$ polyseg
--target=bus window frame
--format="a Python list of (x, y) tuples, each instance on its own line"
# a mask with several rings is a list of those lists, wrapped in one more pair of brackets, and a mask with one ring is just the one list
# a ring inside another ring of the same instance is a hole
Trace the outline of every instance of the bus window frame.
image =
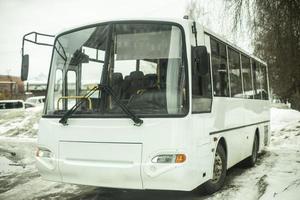
[[(233, 50), (238, 52), (240, 56), (240, 67), (241, 71), (240, 71), (242, 74), (242, 67), (241, 56), (243, 55), (249, 58), (250, 60), (251, 76), (252, 84), (253, 98), (249, 98), (249, 99), (260, 100), (269, 101), (270, 99), (270, 91), (269, 74), (268, 65), (265, 63), (261, 61), (258, 60), (260, 59), (247, 53), (232, 45), (225, 41), (220, 39), (216, 36), (208, 32), (204, 31), (204, 34), (208, 36), (209, 36), (210, 40), (212, 39), (216, 41), (225, 45), (226, 46), (227, 62), (227, 72), (228, 82), (229, 92), (229, 96), (217, 96), (212, 93), (213, 98), (215, 97), (232, 98), (231, 93), (231, 83), (229, 73), (229, 63), (228, 48), (230, 48)], [(260, 98), (261, 99), (255, 99), (254, 77), (253, 62), (253, 61), (257, 63), (259, 65), (257, 66), (262, 65), (265, 67), (266, 67), (266, 73), (268, 96), (268, 100)], [(233, 98), (239, 99), (248, 99), (244, 97), (244, 92), (242, 97), (235, 97)], [(214, 87), (213, 84), (213, 73), (212, 76), (212, 87)], [(212, 61), (211, 63), (211, 72), (212, 70)], [(244, 87), (242, 87), (243, 91), (244, 91)], [(214, 93), (214, 88), (213, 91)]]
[(253, 81), (252, 66), (252, 58), (244, 53), (240, 53), (241, 61), (240, 60), (241, 64), (241, 70), (242, 76), (243, 86), (243, 90), (244, 98), (247, 99), (254, 99), (254, 95), (253, 95), (252, 94), (252, 98), (246, 98), (245, 91), (244, 79), (243, 74), (243, 57), (246, 57), (244, 58), (249, 59), (249, 66), (250, 64), (249, 68), (250, 70), (251, 88), (253, 94), (254, 94), (254, 88)]
[[(191, 64), (191, 103), (191, 114), (197, 114), (208, 113), (212, 113), (212, 107), (214, 94), (213, 96), (213, 87), (212, 70), (211, 53), (208, 53), (209, 70), (209, 76), (211, 87), (210, 91), (211, 93), (210, 97), (211, 101), (210, 103), (210, 107), (209, 111), (193, 111), (193, 93), (192, 89), (193, 85), (193, 72), (194, 70), (192, 62)], [(195, 46), (191, 46), (191, 62), (193, 57), (192, 52), (192, 47), (194, 47)], [(202, 96), (202, 97), (206, 98), (203, 96)]]
[[(212, 63), (213, 65), (212, 60), (213, 59), (210, 59), (211, 68), (211, 72), (212, 90), (212, 95), (213, 97), (217, 97), (230, 98), (231, 96), (230, 78), (229, 75), (229, 69), (228, 52), (228, 46), (227, 44), (216, 37), (208, 33), (204, 32), (204, 34), (207, 34), (210, 38), (210, 45), (212, 39), (221, 44), (225, 46), (226, 56), (226, 67), (227, 83), (227, 87), (226, 89), (228, 93), (227, 96), (224, 96), (214, 95), (214, 81), (213, 77), (215, 76), (213, 74)], [(212, 54), (212, 52), (211, 50), (210, 57), (211, 58)], [(211, 46), (210, 47), (211, 49)]]

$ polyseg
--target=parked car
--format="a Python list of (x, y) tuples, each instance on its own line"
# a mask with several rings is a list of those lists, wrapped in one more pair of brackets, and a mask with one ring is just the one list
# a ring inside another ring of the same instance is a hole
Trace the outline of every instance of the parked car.
[(33, 97), (29, 97), (28, 100), (27, 98), (25, 102), (27, 103), (34, 104), (36, 106), (43, 106), (45, 101), (45, 96), (35, 96)]
[(25, 113), (25, 108), (27, 108), (28, 107), (23, 100), (1, 100), (0, 103), (0, 119), (4, 120), (8, 118), (11, 118), (23, 116)]
[(25, 109), (25, 105), (23, 100), (1, 100), (0, 103), (0, 110), (18, 110)]
[(28, 102), (24, 102), (25, 109), (35, 107), (38, 105)]

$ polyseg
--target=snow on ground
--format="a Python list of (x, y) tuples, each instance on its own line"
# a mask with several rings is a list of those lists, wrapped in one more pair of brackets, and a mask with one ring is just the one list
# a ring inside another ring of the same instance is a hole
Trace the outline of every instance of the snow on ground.
[(271, 199), (294, 200), (300, 200), (300, 112), (288, 109), (283, 109), (271, 108), (271, 141), (270, 145), (264, 153), (260, 157), (256, 166), (250, 169), (244, 169), (239, 166), (229, 170), (229, 174), (225, 188), (220, 192), (213, 196), (216, 197), (227, 199), (241, 199), (245, 200), (249, 199), (258, 199), (267, 200)]
[(0, 136), (23, 137), (36, 137), (36, 135), (38, 128), (38, 122), (41, 116), (42, 111), (43, 107), (39, 106), (35, 107), (34, 107), (23, 110), (4, 111), (0, 112)]
[(256, 166), (249, 169), (239, 165), (229, 170), (224, 188), (220, 191), (210, 196), (206, 196), (200, 192), (187, 192), (153, 191), (125, 190), (108, 189), (59, 183), (42, 180), (36, 169), (35, 164), (34, 155), (36, 147), (36, 135), (38, 127), (37, 123), (41, 115), (41, 108), (30, 109), (23, 112), (0, 113), (0, 199), (105, 199), (150, 199), (159, 199), (163, 200), (170, 199), (181, 199), (198, 200), (205, 199), (210, 200), (237, 199), (250, 200), (258, 199), (267, 200), (271, 199), (294, 200), (300, 199), (300, 112), (288, 109), (271, 108), (271, 144), (261, 155)]
[(83, 194), (93, 188), (90, 187), (80, 186), (44, 181), (40, 176), (35, 166), (35, 159), (34, 157), (37, 146), (37, 141), (36, 136), (38, 128), (38, 122), (41, 116), (42, 110), (41, 106), (19, 111), (4, 112), (0, 113), (0, 199), (43, 199), (52, 198), (57, 199), (66, 196), (69, 198), (74, 197), (79, 194)]

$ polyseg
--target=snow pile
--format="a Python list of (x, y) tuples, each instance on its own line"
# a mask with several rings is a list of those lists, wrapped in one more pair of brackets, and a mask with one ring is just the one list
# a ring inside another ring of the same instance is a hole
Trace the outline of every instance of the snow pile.
[(268, 149), (273, 154), (272, 159), (274, 159), (274, 164), (271, 169), (266, 180), (269, 186), (268, 186), (265, 194), (262, 199), (268, 200), (269, 199), (277, 199), (296, 200), (300, 199), (300, 131), (300, 112), (294, 110), (284, 109), (275, 109), (275, 108), (271, 110), (271, 120), (272, 124), (271, 131), (271, 143)]
[(42, 113), (42, 107), (37, 106), (37, 107), (30, 108), (23, 110), (18, 111), (14, 110), (14, 111), (0, 113), (0, 136), (19, 137), (36, 137), (36, 136), (38, 129), (38, 122), (41, 117)]
[(293, 124), (298, 123), (296, 122), (300, 120), (300, 112), (299, 112), (295, 110), (288, 109), (284, 109), (272, 108), (271, 111), (271, 129), (273, 132), (277, 131), (282, 128), (289, 125), (289, 124)]
[(300, 200), (300, 118), (300, 112), (289, 109), (285, 109), (271, 108), (271, 142), (269, 147), (261, 154), (255, 167), (249, 169), (239, 165), (229, 170), (224, 188), (219, 192), (207, 198), (213, 200), (217, 199), (244, 200), (268, 200), (272, 199), (289, 200)]

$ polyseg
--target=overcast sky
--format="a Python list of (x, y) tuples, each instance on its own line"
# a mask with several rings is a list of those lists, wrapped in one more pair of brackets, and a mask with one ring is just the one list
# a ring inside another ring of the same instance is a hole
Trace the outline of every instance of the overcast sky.
[[(113, 18), (148, 17), (157, 17), (180, 18), (184, 16), (187, 4), (189, 0), (99, 0), (8, 0), (0, 0), (0, 24), (1, 28), (0, 43), (0, 74), (20, 75), (21, 51), (22, 36), (28, 32), (34, 31), (51, 34), (55, 34), (64, 29), (91, 22), (100, 21)], [(203, 18), (203, 22), (216, 32), (221, 31), (223, 32), (218, 34), (226, 35), (230, 30), (226, 24), (229, 22), (224, 22), (224, 17), (222, 0), (213, 0), (207, 1), (203, 0), (199, 0), (203, 7), (203, 11), (205, 14)], [(36, 77), (42, 74), (47, 75), (50, 63), (51, 51), (49, 47), (27, 45), (27, 51), (30, 55), (30, 66), (29, 77)], [(240, 46), (245, 46), (239, 40)]]

